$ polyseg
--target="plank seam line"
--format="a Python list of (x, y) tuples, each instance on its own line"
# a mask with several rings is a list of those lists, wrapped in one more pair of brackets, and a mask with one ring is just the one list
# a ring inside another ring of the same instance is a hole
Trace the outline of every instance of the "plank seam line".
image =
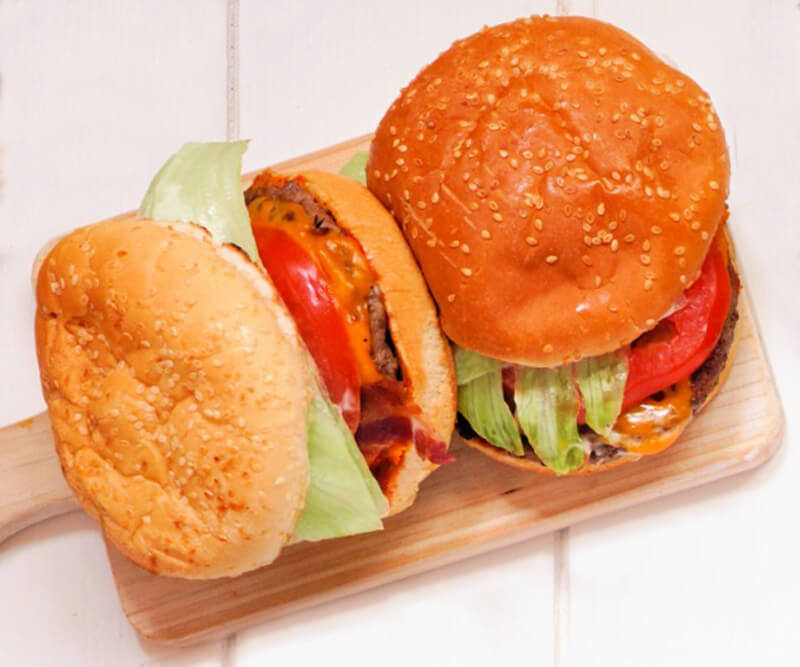
[(239, 19), (240, 11), (239, 0), (226, 0), (226, 139), (230, 141), (239, 137), (239, 40), (240, 26)]
[(570, 610), (569, 599), (570, 595), (569, 584), (568, 549), (569, 527), (556, 531), (553, 544), (554, 554), (553, 621), (554, 630), (553, 653), (555, 667), (564, 667), (567, 663), (567, 656), (569, 636), (569, 616)]
[[(239, 101), (240, 92), (239, 88), (240, 22), (240, 5), (239, 0), (226, 0), (226, 12), (225, 16), (226, 26), (226, 51), (225, 55), (226, 63), (226, 121), (225, 136), (228, 141), (239, 139), (239, 122), (240, 118)], [(237, 634), (233, 632), (221, 642), (220, 667), (235, 667)]]
[(220, 661), (221, 667), (235, 667), (236, 661), (236, 645), (237, 635), (235, 632), (222, 639)]

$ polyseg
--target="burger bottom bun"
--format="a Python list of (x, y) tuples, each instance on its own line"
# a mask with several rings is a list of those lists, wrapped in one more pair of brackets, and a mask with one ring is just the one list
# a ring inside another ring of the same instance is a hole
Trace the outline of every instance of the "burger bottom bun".
[(271, 562), (291, 536), (306, 496), (309, 472), (306, 438), (306, 411), (311, 395), (309, 369), (294, 326), (263, 272), (234, 247), (217, 245), (203, 228), (188, 224), (155, 222), (126, 217), (82, 228), (59, 240), (44, 259), (37, 277), (36, 339), (42, 385), (65, 478), (84, 508), (98, 519), (107, 538), (132, 561), (153, 573), (197, 579), (236, 575)]

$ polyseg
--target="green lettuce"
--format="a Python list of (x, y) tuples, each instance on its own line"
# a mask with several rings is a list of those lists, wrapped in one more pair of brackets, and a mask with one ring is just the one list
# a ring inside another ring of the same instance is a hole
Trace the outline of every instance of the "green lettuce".
[(241, 187), (241, 170), (242, 158), (247, 146), (247, 140), (234, 142), (186, 143), (166, 162), (153, 179), (144, 197), (138, 213), (139, 217), (157, 220), (191, 222), (204, 226), (219, 243), (231, 243), (239, 247), (255, 262), (259, 261), (255, 242)]
[(310, 462), (310, 482), (303, 511), (295, 527), (294, 541), (314, 541), (382, 529), (381, 517), (388, 511), (388, 504), (346, 424), (336, 408), (318, 395), (310, 403), (307, 415), (308, 439), (308, 450)]
[(628, 364), (627, 355), (620, 351), (583, 359), (575, 364), (576, 378), (584, 400), (586, 424), (598, 434), (607, 435), (620, 414), (628, 372)]
[(458, 410), (477, 434), (493, 445), (501, 448), (521, 457), (524, 452), (519, 429), (509, 408), (504, 399), (502, 381), (502, 363), (456, 346), (454, 352), (458, 387)]
[(585, 456), (583, 443), (577, 428), (578, 402), (569, 366), (564, 366), (552, 369), (520, 367), (516, 367), (515, 400), (518, 421), (537, 455), (548, 467), (561, 476), (582, 465)]
[(360, 151), (355, 153), (345, 165), (340, 169), (339, 173), (354, 180), (361, 182), (362, 184), (366, 184), (366, 165), (368, 158), (368, 152)]

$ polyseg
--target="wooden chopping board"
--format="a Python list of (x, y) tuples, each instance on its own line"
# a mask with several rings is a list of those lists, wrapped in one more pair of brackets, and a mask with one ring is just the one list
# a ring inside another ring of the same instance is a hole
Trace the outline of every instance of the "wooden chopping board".
[[(747, 470), (765, 462), (779, 446), (784, 422), (781, 405), (746, 294), (740, 298), (741, 340), (728, 380), (718, 395), (673, 447), (661, 454), (597, 476), (563, 479), (527, 473), (495, 463), (456, 439), (451, 449), (458, 462), (441, 467), (424, 483), (415, 506), (388, 521), (383, 532), (287, 548), (273, 565), (237, 578), (197, 582), (153, 576), (127, 561), (110, 545), (108, 551), (122, 606), (135, 630), (150, 639), (183, 645), (222, 636), (260, 621), (372, 587), (542, 534), (592, 517)], [(0, 540), (28, 524), (76, 506), (61, 477), (45, 414), (0, 431)], [(276, 168), (314, 168), (336, 171), (357, 151), (368, 148), (368, 135), (282, 164)]]

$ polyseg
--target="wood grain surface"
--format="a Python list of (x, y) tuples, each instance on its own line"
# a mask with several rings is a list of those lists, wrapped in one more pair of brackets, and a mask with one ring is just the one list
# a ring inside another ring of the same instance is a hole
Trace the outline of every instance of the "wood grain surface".
[[(566, 480), (532, 474), (499, 465), (457, 441), (452, 448), (458, 462), (442, 467), (425, 483), (414, 507), (387, 522), (383, 532), (287, 548), (275, 564), (235, 579), (197, 582), (155, 577), (131, 564), (112, 548), (108, 549), (123, 608), (136, 630), (149, 639), (184, 644), (225, 636), (249, 625), (296, 610), (379, 585), (513, 543), (615, 510), (709, 482), (758, 466), (772, 455), (781, 440), (783, 414), (772, 377), (750, 309), (746, 293), (741, 296), (742, 335), (730, 376), (717, 397), (691, 425), (677, 445), (661, 454), (601, 475)], [(367, 149), (369, 137), (362, 137), (276, 166), (280, 168), (315, 168), (337, 170), (355, 151)]]

